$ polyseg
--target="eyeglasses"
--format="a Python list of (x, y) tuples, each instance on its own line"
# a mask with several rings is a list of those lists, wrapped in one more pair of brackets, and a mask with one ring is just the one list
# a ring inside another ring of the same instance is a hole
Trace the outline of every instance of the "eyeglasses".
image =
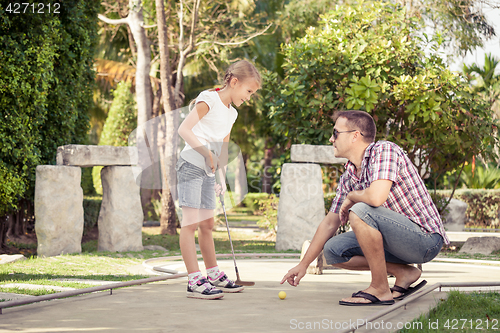
[[(358, 130), (344, 131), (338, 131), (335, 129), (334, 128), (333, 135), (334, 140), (337, 140), (338, 134), (345, 133), (349, 133), (357, 131)], [(359, 133), (363, 136), (364, 136), (361, 132)]]

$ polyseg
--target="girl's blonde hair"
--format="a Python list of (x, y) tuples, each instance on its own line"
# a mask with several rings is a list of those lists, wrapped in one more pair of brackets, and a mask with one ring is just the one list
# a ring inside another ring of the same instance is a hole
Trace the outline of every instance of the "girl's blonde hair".
[[(261, 76), (257, 69), (253, 64), (246, 60), (240, 60), (230, 65), (226, 71), (223, 81), (223, 86), (219, 89), (223, 89), (230, 84), (230, 82), (233, 78), (237, 78), (239, 81), (243, 81), (247, 79), (252, 78), (256, 80), (259, 84), (260, 87), (262, 82)], [(216, 90), (215, 88), (210, 91)]]
[[(227, 69), (223, 81), (223, 85), (219, 90), (223, 89), (230, 84), (230, 82), (233, 78), (237, 78), (239, 81), (243, 81), (247, 79), (251, 78), (255, 79), (258, 83), (260, 88), (262, 83), (262, 79), (260, 74), (257, 69), (253, 64), (246, 60), (241, 60), (231, 64)], [(189, 104), (189, 110), (192, 110), (196, 101), (194, 98)], [(211, 89), (208, 91), (215, 91), (218, 89)]]

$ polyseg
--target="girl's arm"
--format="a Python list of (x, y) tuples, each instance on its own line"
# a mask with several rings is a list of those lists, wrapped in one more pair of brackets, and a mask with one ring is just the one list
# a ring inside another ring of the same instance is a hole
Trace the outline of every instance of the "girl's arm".
[(230, 136), (230, 132), (223, 140), (223, 146), (222, 144), (221, 154), (219, 157), (219, 177), (221, 184), (221, 192), (219, 192), (216, 188), (217, 195), (219, 195), (219, 193), (224, 194), (226, 189), (225, 181), (225, 177), (227, 169), (228, 159), (228, 147)]
[[(208, 105), (204, 102), (198, 102), (193, 109), (179, 127), (178, 133), (191, 147), (204, 156), (210, 166), (210, 156), (211, 154), (207, 147), (204, 146), (194, 134), (192, 130), (195, 125), (208, 113), (209, 109)], [(215, 164), (217, 159), (217, 157), (212, 155)], [(216, 165), (213, 166), (216, 167)]]

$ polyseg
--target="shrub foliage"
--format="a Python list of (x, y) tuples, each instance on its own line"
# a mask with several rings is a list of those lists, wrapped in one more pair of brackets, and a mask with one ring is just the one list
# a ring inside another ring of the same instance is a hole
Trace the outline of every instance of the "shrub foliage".
[[(94, 72), (92, 68), (93, 56), (97, 33), (97, 13), (99, 1), (69, 0), (60, 3), (60, 13), (31, 13), (15, 14), (7, 11), (7, 3), (0, 4), (0, 112), (1, 116), (0, 127), (0, 217), (9, 214), (16, 214), (19, 202), (24, 199), (33, 200), (36, 164), (54, 164), (58, 146), (71, 143), (81, 143), (85, 141), (88, 128), (87, 110), (92, 102), (92, 86), (94, 82)], [(0, 218), (0, 248), (3, 244), (6, 230), (6, 218)]]
[(272, 132), (278, 143), (287, 146), (294, 143), (309, 144), (327, 144), (333, 128), (332, 116), (337, 110), (358, 109), (369, 112), (375, 119), (377, 126), (377, 140), (383, 139), (395, 142), (405, 150), (425, 178), (432, 173), (436, 179), (447, 171), (460, 170), (464, 162), (481, 153), (487, 158), (494, 156), (493, 148), (496, 138), (491, 134), (499, 123), (492, 118), (491, 105), (473, 95), (470, 88), (458, 74), (449, 71), (436, 51), (441, 42), (439, 36), (429, 39), (424, 35), (419, 36), (417, 19), (407, 17), (404, 8), (387, 2), (361, 2), (355, 5), (344, 4), (324, 15), (319, 26), (308, 30), (306, 36), (292, 43), (283, 46), (285, 77), (281, 80), (277, 74), (268, 72), (265, 76), (263, 93), (269, 109), (268, 114), (273, 124)]

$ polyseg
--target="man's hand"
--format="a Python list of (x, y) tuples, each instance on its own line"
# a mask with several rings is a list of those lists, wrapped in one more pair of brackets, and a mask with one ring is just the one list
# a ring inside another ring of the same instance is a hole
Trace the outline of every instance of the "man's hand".
[(299, 264), (293, 268), (289, 270), (287, 274), (285, 275), (280, 283), (281, 284), (282, 284), (286, 281), (292, 286), (298, 286), (299, 283), (301, 279), (305, 276), (307, 268)]
[(349, 217), (349, 209), (356, 203), (346, 197), (342, 204), (340, 208), (340, 215), (341, 225), (345, 225), (348, 221)]

